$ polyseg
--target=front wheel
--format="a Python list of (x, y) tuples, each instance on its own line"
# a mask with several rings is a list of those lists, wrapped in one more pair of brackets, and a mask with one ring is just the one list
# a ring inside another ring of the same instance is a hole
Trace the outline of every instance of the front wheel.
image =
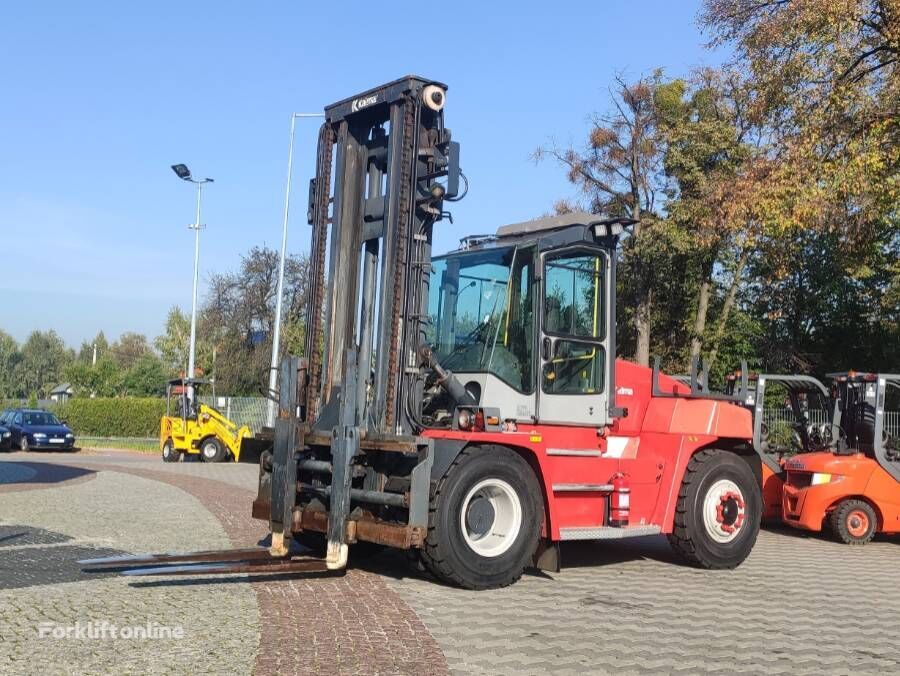
[(736, 567), (746, 559), (755, 544), (759, 532), (762, 502), (759, 482), (746, 460), (732, 453), (717, 449), (706, 449), (695, 454), (688, 463), (677, 501), (673, 533), (668, 537), (673, 549), (690, 564), (707, 569), (728, 569)]
[(21, 451), (26, 452), (30, 451), (30, 445), (27, 436), (23, 433), (19, 441), (19, 446)]
[(515, 582), (530, 564), (537, 546), (544, 515), (541, 489), (531, 468), (523, 458), (511, 450), (503, 447), (488, 447), (463, 450), (439, 482), (430, 506), (428, 535), (421, 556), (422, 562), (431, 573), (443, 581), (469, 589), (484, 589), (502, 587)]
[(861, 545), (868, 543), (874, 536), (877, 524), (877, 517), (872, 507), (866, 502), (856, 499), (843, 500), (832, 512), (830, 519), (833, 532), (844, 544)]
[(202, 442), (201, 447), (201, 456), (205, 462), (223, 462), (227, 456), (227, 451), (221, 441), (214, 437), (209, 437)]

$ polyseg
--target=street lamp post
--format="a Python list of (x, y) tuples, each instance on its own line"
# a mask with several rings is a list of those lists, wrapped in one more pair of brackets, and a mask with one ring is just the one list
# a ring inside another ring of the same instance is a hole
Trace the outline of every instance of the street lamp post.
[(277, 376), (280, 347), (280, 334), (282, 318), (283, 286), (285, 268), (288, 228), (290, 199), (292, 176), (292, 164), (294, 141), (295, 123), (298, 118), (311, 118), (324, 117), (324, 113), (291, 113), (289, 152), (283, 218), (282, 239), (276, 293), (276, 304), (268, 385), (267, 416), (267, 425), (272, 428), (275, 422), (276, 406), (273, 394), (277, 386)]
[(201, 225), (202, 188), (204, 184), (214, 182), (213, 178), (194, 179), (186, 164), (178, 164), (171, 167), (178, 177), (183, 180), (197, 185), (196, 221), (188, 226), (195, 231), (195, 244), (193, 278), (192, 307), (188, 370), (187, 377), (193, 379), (195, 372), (196, 325), (197, 317), (197, 309), (199, 274), (199, 240)]

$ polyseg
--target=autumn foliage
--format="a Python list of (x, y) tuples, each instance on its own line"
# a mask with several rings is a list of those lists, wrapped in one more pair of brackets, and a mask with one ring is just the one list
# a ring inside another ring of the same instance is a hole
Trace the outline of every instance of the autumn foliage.
[(670, 370), (685, 370), (691, 356), (705, 356), (721, 374), (743, 357), (762, 370), (821, 372), (851, 367), (887, 371), (900, 369), (900, 49), (900, 0), (705, 0), (699, 20), (714, 46), (730, 49), (735, 57), (721, 69), (698, 69), (687, 79), (668, 79), (661, 70), (638, 79), (615, 78), (603, 112), (595, 115), (584, 146), (559, 147), (551, 142), (536, 155), (560, 161), (578, 194), (556, 208), (580, 208), (635, 216), (641, 222), (623, 248), (620, 344), (644, 364), (651, 352), (663, 355)]

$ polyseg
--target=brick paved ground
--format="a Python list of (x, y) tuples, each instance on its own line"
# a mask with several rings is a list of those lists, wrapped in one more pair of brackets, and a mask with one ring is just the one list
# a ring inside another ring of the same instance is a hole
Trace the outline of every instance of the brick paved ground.
[[(214, 578), (150, 578), (135, 580), (111, 575), (102, 580), (79, 572), (76, 559), (126, 552), (189, 550), (255, 545), (266, 533), (265, 524), (249, 519), (249, 507), (257, 477), (256, 468), (247, 465), (165, 464), (155, 457), (110, 453), (100, 455), (14, 454), (0, 476), (0, 545), (6, 523), (19, 525), (9, 559), (0, 558), (0, 674), (6, 658), (13, 673), (31, 673), (27, 657), (35, 645), (36, 625), (47, 616), (22, 613), (22, 607), (41, 607), (40, 599), (25, 597), (4, 611), (4, 598), (18, 598), (21, 566), (34, 565), (48, 551), (20, 545), (26, 539), (41, 541), (42, 534), (23, 533), (22, 523), (54, 532), (67, 541), (67, 530), (56, 514), (65, 507), (54, 500), (37, 507), (31, 518), (24, 516), (45, 500), (47, 491), (64, 493), (60, 500), (90, 510), (107, 499), (96, 491), (82, 496), (68, 483), (57, 486), (55, 474), (77, 475), (72, 481), (84, 481), (84, 473), (71, 467), (96, 469), (95, 485), (106, 480), (122, 485), (110, 509), (92, 518), (83, 513), (72, 516), (92, 532), (75, 538), (83, 545), (65, 557), (63, 580), (54, 571), (58, 565), (41, 565), (31, 575), (36, 589), (47, 590), (47, 585), (62, 582), (74, 612), (92, 610), (82, 617), (118, 618), (117, 599), (163, 624), (153, 598), (175, 599), (167, 618), (183, 617), (186, 631), (196, 617), (213, 617), (221, 627), (241, 626), (233, 641), (220, 647), (209, 635), (192, 635), (191, 645), (210, 646), (211, 658), (200, 661), (186, 643), (150, 644), (156, 671), (279, 674), (299, 673), (380, 674), (419, 672), (425, 663), (433, 674), (446, 673), (446, 663), (438, 646), (412, 609), (388, 588), (383, 576), (355, 569), (341, 577), (280, 579), (248, 584), (246, 577)], [(155, 673), (148, 661), (117, 662), (119, 647), (113, 642), (86, 645), (91, 656), (65, 661), (70, 642), (61, 642), (49, 662), (63, 673), (94, 673), (111, 670)], [(158, 509), (167, 504), (180, 515), (169, 523), (140, 519), (127, 532), (108, 533), (125, 513), (146, 512), (148, 503)], [(221, 607), (216, 598), (221, 595), (249, 595), (255, 603), (252, 608)], [(180, 503), (147, 493), (128, 485), (135, 480), (181, 495)], [(228, 541), (204, 539), (202, 520), (216, 520), (218, 533)], [(98, 595), (94, 606), (85, 605), (82, 591)], [(56, 621), (67, 624), (73, 615), (65, 609)], [(4, 476), (28, 483), (3, 486)], [(179, 599), (190, 597), (190, 613), (181, 606)], [(225, 659), (232, 651), (250, 660)], [(6, 505), (16, 505), (8, 516)]]
[[(101, 472), (90, 480), (53, 484), (49, 489), (0, 493), (0, 564), (0, 672), (5, 674), (48, 673), (184, 673), (187, 664), (196, 672), (223, 673), (233, 669), (246, 672), (253, 667), (258, 639), (257, 602), (253, 591), (245, 585), (132, 589), (124, 578), (104, 574), (86, 580), (77, 563), (78, 559), (137, 551), (178, 549), (185, 537), (193, 548), (227, 547), (231, 544), (219, 521), (191, 495), (166, 484), (126, 474)], [(105, 621), (122, 627), (145, 626), (148, 621), (184, 629), (184, 638), (157, 641), (57, 639), (39, 638), (38, 631), (43, 621), (62, 627)], [(246, 619), (237, 624), (230, 621), (238, 616)]]
[[(241, 624), (239, 641), (225, 649), (207, 633), (188, 643), (156, 645), (155, 670), (272, 673), (441, 673), (448, 668), (458, 674), (662, 672), (667, 673), (898, 673), (900, 660), (895, 633), (900, 624), (899, 539), (882, 539), (863, 548), (849, 548), (824, 539), (787, 532), (764, 532), (750, 559), (735, 572), (710, 572), (674, 565), (666, 542), (658, 537), (608, 545), (583, 543), (563, 548), (564, 571), (557, 576), (528, 575), (509, 589), (475, 593), (445, 587), (414, 573), (399, 554), (390, 551), (337, 578), (298, 578), (250, 584), (207, 578), (199, 583), (131, 582), (112, 576), (85, 582), (77, 569), (41, 569), (39, 551), (83, 547), (132, 551), (194, 548), (228, 540), (243, 547), (262, 535), (265, 526), (246, 517), (257, 474), (252, 466), (191, 464), (165, 465), (153, 457), (111, 453), (88, 456), (0, 456), (0, 525), (15, 519), (32, 530), (17, 533), (0, 529), (0, 672), (6, 673), (3, 659), (21, 659), (34, 642), (22, 632), (40, 616), (83, 617), (86, 612), (139, 612), (184, 619), (201, 616), (209, 623)], [(170, 521), (159, 515), (142, 515), (141, 527), (134, 530), (88, 520), (83, 510), (111, 487), (119, 486), (109, 517), (161, 498), (181, 504), (185, 520)], [(106, 647), (89, 646), (94, 661), (73, 662), (70, 644), (48, 646), (39, 644), (52, 670), (65, 671), (86, 663), (102, 671), (110, 654)], [(58, 462), (98, 471), (88, 476), (69, 471), (68, 482), (44, 485), (27, 471)], [(4, 573), (12, 564), (4, 550), (15, 551), (13, 561), (32, 561), (34, 584), (16, 587)], [(142, 671), (141, 647), (128, 646), (126, 659), (115, 662), (117, 671)], [(31, 482), (6, 495), (2, 483), (10, 479)], [(30, 462), (10, 469), (5, 459)]]

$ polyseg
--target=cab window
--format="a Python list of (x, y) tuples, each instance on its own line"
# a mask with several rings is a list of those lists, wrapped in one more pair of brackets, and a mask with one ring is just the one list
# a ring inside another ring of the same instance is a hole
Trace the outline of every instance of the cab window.
[(602, 279), (605, 271), (603, 258), (598, 254), (576, 252), (547, 259), (545, 267), (544, 330), (548, 333), (600, 339), (604, 337), (604, 305)]
[(602, 342), (606, 334), (605, 318), (604, 277), (606, 273), (606, 260), (601, 253), (576, 250), (545, 258), (543, 313), (543, 332), (554, 338), (544, 338), (552, 345), (548, 359), (544, 363), (542, 375), (543, 392), (553, 394), (595, 394), (603, 392), (606, 354)]

